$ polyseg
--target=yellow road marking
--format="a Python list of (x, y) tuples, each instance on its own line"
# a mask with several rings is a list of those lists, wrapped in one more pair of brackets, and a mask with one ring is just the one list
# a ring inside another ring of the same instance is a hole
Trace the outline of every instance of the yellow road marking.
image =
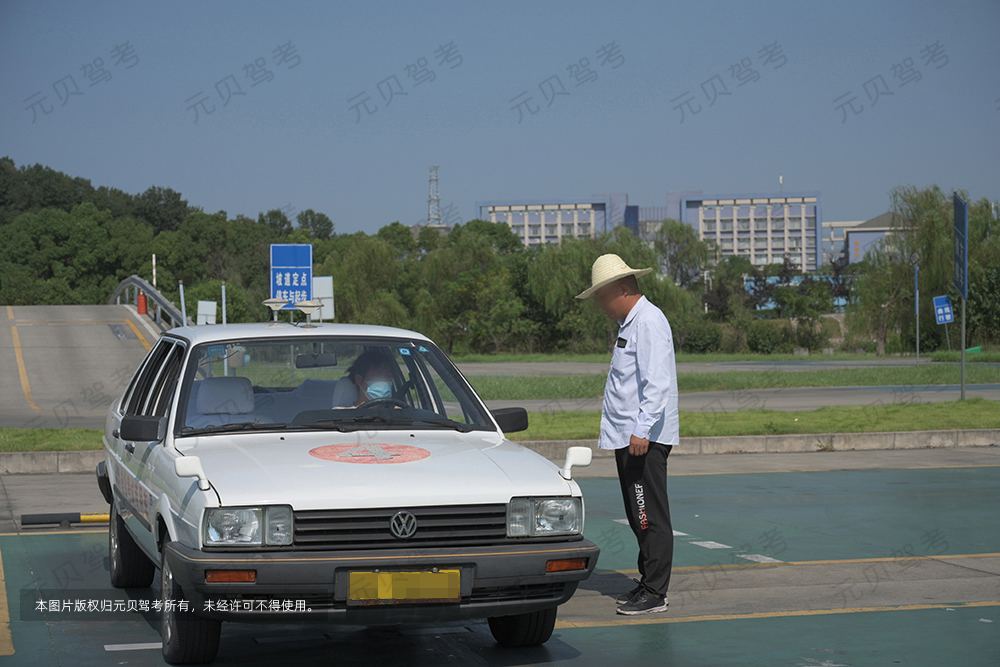
[(12, 307), (9, 305), (7, 305), (6, 308), (7, 315), (10, 320), (15, 320), (15, 318)]
[(16, 361), (19, 373), (21, 387), (27, 403), (32, 410), (38, 412), (44, 411), (38, 406), (33, 397), (28, 378), (24, 361), (18, 333), (16, 325), (12, 325), (11, 329)]
[(886, 611), (921, 610), (953, 608), (992, 607), (1000, 606), (1000, 601), (984, 601), (953, 604), (917, 604), (890, 606), (788, 611), (760, 612), (741, 614), (727, 614), (681, 617), (673, 617), (641, 618), (584, 622), (557, 621), (555, 627), (559, 629), (607, 627), (721, 620), (731, 620), (841, 614)]
[[(1000, 557), (1000, 552), (996, 553), (986, 553), (943, 555), (890, 557), (863, 558), (857, 559), (839, 559), (804, 561), (785, 561), (761, 563), (739, 563), (702, 566), (689, 566), (673, 567), (671, 571), (694, 571), (716, 569), (732, 569), (792, 565), (812, 565), (884, 562), (932, 559), (937, 560)], [(639, 574), (637, 568), (628, 570), (596, 570), (596, 573), (617, 573), (627, 575)]]
[(2, 554), (0, 554), (0, 655), (11, 655), (15, 653), (10, 630), (10, 622), (2, 560)]
[(123, 322), (127, 323), (132, 330), (138, 338), (147, 351), (151, 349), (150, 345), (133, 322), (127, 319)]

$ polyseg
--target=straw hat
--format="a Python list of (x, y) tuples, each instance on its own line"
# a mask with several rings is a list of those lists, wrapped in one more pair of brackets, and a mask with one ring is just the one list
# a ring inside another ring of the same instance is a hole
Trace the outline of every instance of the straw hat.
[(617, 254), (605, 254), (596, 259), (592, 268), (592, 286), (575, 297), (579, 299), (586, 299), (595, 293), (599, 288), (609, 284), (621, 278), (632, 275), (639, 277), (651, 272), (652, 268), (638, 269), (632, 269)]

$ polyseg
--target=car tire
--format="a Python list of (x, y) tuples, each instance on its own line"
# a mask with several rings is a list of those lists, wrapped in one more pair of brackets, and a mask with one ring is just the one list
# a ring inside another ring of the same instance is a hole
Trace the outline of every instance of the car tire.
[[(171, 665), (212, 663), (217, 655), (221, 633), (221, 621), (196, 615), (193, 610), (177, 611), (177, 603), (185, 600), (182, 590), (172, 575), (169, 564), (161, 548), (161, 634), (163, 659)], [(174, 604), (168, 605), (171, 600)]]
[(125, 526), (124, 521), (118, 512), (114, 504), (110, 507), (109, 536), (109, 562), (110, 580), (113, 587), (118, 588), (143, 588), (148, 587), (152, 584), (156, 570), (156, 566), (141, 549)]
[(494, 638), (498, 643), (504, 646), (516, 647), (535, 646), (545, 643), (551, 636), (555, 625), (557, 608), (554, 607), (540, 611), (517, 615), (489, 618), (488, 623)]

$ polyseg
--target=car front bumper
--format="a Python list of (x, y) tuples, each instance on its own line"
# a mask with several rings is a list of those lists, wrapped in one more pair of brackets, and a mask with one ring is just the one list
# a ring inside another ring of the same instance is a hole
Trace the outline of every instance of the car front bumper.
[[(588, 578), (596, 565), (600, 550), (593, 542), (583, 539), (566, 542), (520, 542), (498, 546), (412, 549), (407, 550), (323, 551), (203, 551), (170, 541), (163, 553), (194, 614), (224, 620), (248, 622), (315, 622), (372, 625), (391, 623), (452, 621), (527, 613), (557, 606), (572, 598), (579, 582)], [(427, 571), (433, 568), (461, 570), (461, 601), (365, 605), (349, 601), (351, 571)], [(254, 583), (206, 583), (207, 570), (256, 570)], [(585, 569), (546, 572), (548, 561), (587, 558)]]

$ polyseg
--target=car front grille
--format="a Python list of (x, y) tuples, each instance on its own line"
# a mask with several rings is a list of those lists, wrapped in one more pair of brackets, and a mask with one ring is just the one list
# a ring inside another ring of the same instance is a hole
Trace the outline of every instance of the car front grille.
[[(506, 530), (506, 504), (491, 504), (487, 505), (473, 505), (335, 510), (303, 510), (294, 512), (294, 547), (343, 550), (494, 545), (507, 541)], [(416, 520), (416, 531), (410, 538), (401, 539), (390, 533), (390, 521), (400, 511), (412, 513)]]

